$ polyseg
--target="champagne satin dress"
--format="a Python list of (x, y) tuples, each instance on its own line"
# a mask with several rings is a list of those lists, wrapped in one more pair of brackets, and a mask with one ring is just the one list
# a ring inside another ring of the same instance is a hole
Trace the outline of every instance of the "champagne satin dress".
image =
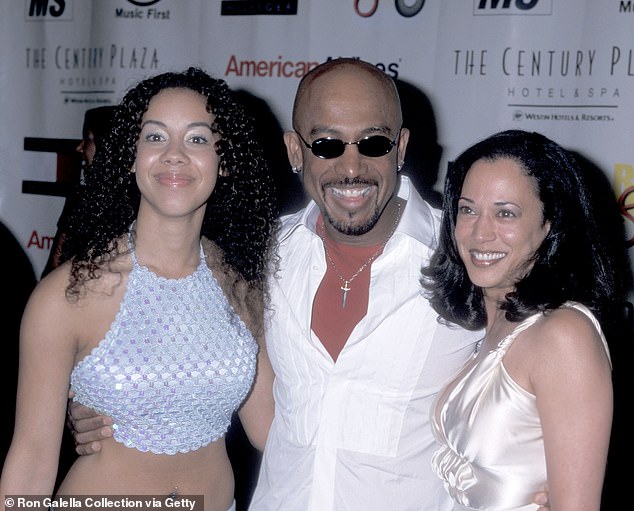
[[(533, 325), (543, 314), (539, 313), (524, 320), (483, 359), (475, 363), (475, 353), (459, 373), (457, 378), (441, 390), (432, 409), (431, 422), (435, 437), (443, 445), (432, 457), (433, 470), (444, 480), (445, 487), (455, 502), (454, 511), (478, 510), (497, 511), (524, 511), (535, 510), (539, 507), (532, 503), (535, 493), (542, 490), (546, 481), (546, 465), (542, 430), (534, 396), (518, 385), (505, 370), (502, 359), (518, 334)], [(608, 347), (598, 322), (589, 309), (578, 303), (568, 302), (562, 306), (578, 309), (589, 317), (601, 335), (605, 349), (609, 356)]]

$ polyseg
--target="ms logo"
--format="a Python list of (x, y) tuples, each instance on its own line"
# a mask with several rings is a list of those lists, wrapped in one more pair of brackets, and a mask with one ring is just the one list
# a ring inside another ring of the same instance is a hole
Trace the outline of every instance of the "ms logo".
[(26, 0), (26, 15), (27, 19), (42, 19), (65, 20), (72, 20), (72, 0)]
[(474, 0), (474, 14), (479, 15), (496, 15), (511, 14), (516, 15), (520, 14), (531, 15), (548, 15), (552, 14), (552, 0)]

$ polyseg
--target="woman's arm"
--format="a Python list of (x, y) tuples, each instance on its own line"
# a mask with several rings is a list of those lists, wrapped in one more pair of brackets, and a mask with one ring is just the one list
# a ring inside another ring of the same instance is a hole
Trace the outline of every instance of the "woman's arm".
[(40, 282), (29, 299), (22, 319), (20, 338), (20, 361), (14, 435), (5, 462), (0, 483), (0, 497), (4, 505), (4, 496), (13, 494), (49, 496), (53, 490), (57, 472), (61, 440), (65, 419), (70, 372), (73, 366), (76, 346), (72, 325), (72, 308), (63, 295), (69, 273), (64, 266)]
[(259, 351), (257, 361), (257, 369), (255, 381), (250, 393), (239, 411), (239, 417), (249, 440), (254, 447), (261, 451), (263, 451), (274, 414), (273, 386), (274, 374), (271, 366), (263, 339), (258, 339)]
[(579, 311), (568, 309), (561, 309), (548, 316), (535, 336), (536, 355), (532, 363), (530, 380), (534, 391), (543, 429), (546, 454), (550, 509), (554, 511), (599, 511), (612, 422), (613, 401), (610, 363), (599, 334), (587, 317)]
[(256, 339), (259, 347), (255, 380), (252, 389), (238, 412), (241, 423), (252, 445), (259, 450), (263, 450), (274, 413), (274, 405), (272, 392), (273, 380), (273, 371), (268, 357), (264, 340), (264, 314), (266, 298), (264, 291), (258, 287), (251, 286), (233, 270), (225, 264), (222, 252), (213, 242), (203, 237), (202, 241), (208, 264), (219, 284), (236, 312)]

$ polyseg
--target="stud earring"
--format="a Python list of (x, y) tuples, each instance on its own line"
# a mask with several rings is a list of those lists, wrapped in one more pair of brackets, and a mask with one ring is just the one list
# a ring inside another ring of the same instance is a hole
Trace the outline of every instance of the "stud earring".
[(302, 171), (301, 167), (294, 166), (293, 165), (291, 169), (294, 174), (300, 174)]

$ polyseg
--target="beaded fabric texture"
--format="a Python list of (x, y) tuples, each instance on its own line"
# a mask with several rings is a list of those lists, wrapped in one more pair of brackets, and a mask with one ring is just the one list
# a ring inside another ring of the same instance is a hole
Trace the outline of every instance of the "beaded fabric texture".
[(139, 265), (132, 247), (133, 266), (125, 294), (115, 319), (104, 339), (71, 372), (71, 388), (76, 393), (75, 400), (113, 418), (114, 440), (140, 451), (161, 454), (173, 454), (196, 450), (222, 437), (228, 430), (232, 414), (240, 405), (251, 388), (255, 376), (257, 344), (251, 333), (232, 308), (206, 264), (201, 246), (201, 261), (193, 274), (180, 279), (166, 279)]

